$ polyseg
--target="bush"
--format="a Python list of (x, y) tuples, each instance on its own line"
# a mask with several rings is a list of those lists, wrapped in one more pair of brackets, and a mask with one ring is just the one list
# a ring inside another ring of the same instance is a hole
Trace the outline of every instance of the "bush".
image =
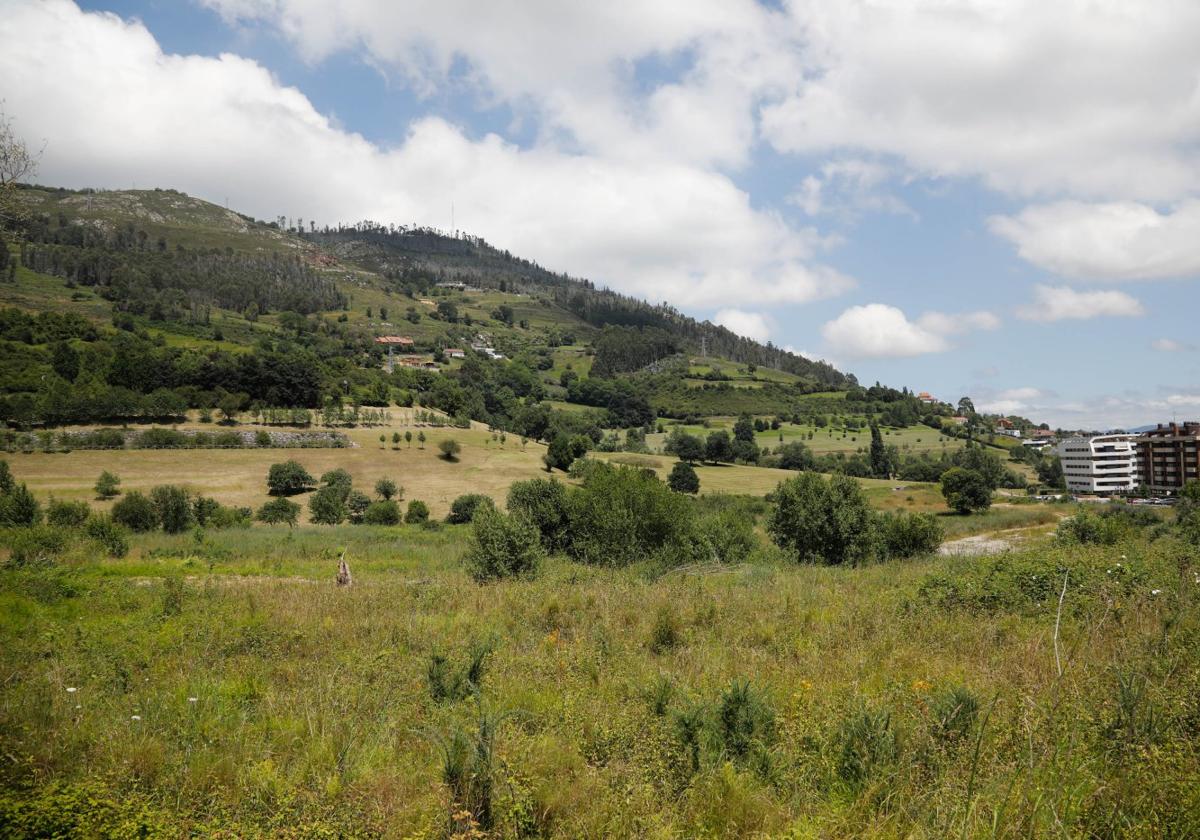
[(265, 430), (258, 430), (254, 435), (255, 445), (261, 448), (269, 448), (273, 445), (271, 436), (269, 432)]
[(452, 503), (446, 521), (451, 524), (463, 524), (471, 522), (481, 508), (495, 509), (495, 504), (491, 498), (482, 494), (465, 494), (456, 498)]
[(553, 438), (543, 459), (548, 471), (557, 468), (565, 471), (569, 470), (573, 462), (585, 455), (591, 447), (591, 440), (583, 435), (577, 435), (570, 437), (564, 433), (560, 433)]
[(25, 527), (37, 525), (41, 523), (43, 516), (41, 506), (34, 495), (25, 484), (12, 485), (12, 489), (0, 496), (0, 526)]
[(747, 680), (735, 680), (721, 696), (717, 710), (718, 730), (725, 752), (738, 761), (750, 756), (753, 750), (763, 751), (769, 746), (775, 735), (775, 721), (773, 711), (759, 692)]
[(289, 460), (285, 462), (274, 464), (270, 467), (267, 480), (269, 494), (275, 496), (287, 496), (307, 492), (315, 487), (315, 482), (313, 478), (303, 466), (294, 460)]
[(125, 557), (129, 548), (127, 530), (108, 516), (98, 515), (89, 519), (84, 526), (84, 532), (87, 537), (99, 543), (110, 557), (117, 558)]
[(951, 747), (958, 744), (970, 733), (978, 714), (979, 702), (974, 693), (962, 686), (955, 686), (938, 692), (932, 699), (930, 705), (931, 718), (930, 731), (935, 741), (945, 747)]
[(837, 751), (836, 768), (841, 779), (854, 787), (859, 787), (881, 768), (891, 763), (896, 758), (897, 748), (895, 734), (891, 727), (890, 713), (863, 708), (847, 717), (840, 726), (835, 737)]
[(773, 506), (768, 515), (767, 529), (775, 543), (799, 562), (821, 562), (833, 565), (864, 562), (874, 555), (876, 538), (873, 526), (873, 516), (860, 485), (852, 478), (836, 473), (827, 481), (815, 473), (803, 473), (781, 483), (772, 495)]
[(453, 462), (458, 460), (458, 456), (461, 451), (461, 446), (455, 439), (443, 439), (439, 442), (438, 447), (441, 453), (440, 457), (447, 461)]
[(286, 524), (293, 528), (297, 523), (300, 511), (300, 506), (286, 498), (280, 497), (267, 502), (257, 511), (256, 520), (272, 525), (277, 524)]
[(164, 531), (171, 534), (181, 533), (191, 527), (195, 521), (189, 495), (183, 488), (173, 485), (165, 485), (152, 488), (150, 499), (154, 505), (158, 521)]
[(992, 489), (984, 475), (974, 470), (954, 466), (941, 475), (941, 491), (949, 507), (962, 514), (968, 514), (974, 511), (982, 511), (990, 508)]
[(70, 532), (65, 529), (48, 525), (34, 524), (11, 533), (10, 544), (10, 563), (15, 566), (22, 567), (51, 566), (70, 544)]
[(689, 562), (700, 554), (693, 523), (693, 510), (688, 500), (670, 490), (651, 471), (597, 463), (583, 486), (568, 495), (568, 511), (570, 542), (567, 551), (576, 559), (586, 563), (620, 566), (651, 559), (671, 565)]
[(98, 478), (95, 484), (94, 489), (98, 498), (103, 499), (110, 499), (120, 494), (120, 478), (111, 472), (103, 471)]
[(519, 514), (506, 515), (489, 506), (479, 508), (474, 517), (471, 543), (465, 557), (468, 570), (474, 579), (479, 582), (508, 577), (533, 575), (545, 554), (538, 529), (530, 520)]
[(1064, 519), (1058, 526), (1058, 537), (1065, 542), (1085, 544), (1113, 545), (1117, 543), (1127, 530), (1124, 522), (1117, 516), (1101, 516), (1089, 510), (1083, 510), (1074, 516)]
[(401, 509), (396, 501), (389, 499), (381, 500), (370, 504), (363, 515), (362, 520), (364, 524), (371, 525), (392, 526), (401, 524)]
[(369, 497), (360, 491), (355, 490), (351, 490), (345, 499), (345, 504), (349, 520), (353, 523), (357, 524), (361, 524), (366, 511), (371, 506), (371, 501)]
[(732, 564), (745, 562), (759, 545), (759, 541), (754, 533), (752, 520), (744, 512), (733, 509), (727, 509), (697, 518), (697, 530), (704, 546), (718, 562)]
[(385, 501), (390, 500), (394, 497), (402, 497), (402, 489), (392, 480), (388, 478), (381, 478), (376, 482), (374, 490), (378, 496)]
[(71, 501), (52, 500), (48, 507), (47, 520), (50, 525), (61, 527), (78, 527), (84, 524), (90, 515), (90, 508), (86, 502), (82, 501), (69, 502)]
[(657, 655), (675, 647), (680, 641), (682, 634), (682, 627), (676, 611), (669, 605), (663, 605), (657, 611), (651, 630), (649, 645), (651, 652)]
[(880, 549), (884, 557), (891, 558), (905, 558), (937, 552), (944, 538), (944, 531), (936, 516), (929, 513), (907, 513), (901, 512), (882, 515), (879, 520)]
[(328, 471), (321, 476), (320, 481), (322, 488), (328, 488), (337, 492), (342, 502), (346, 502), (352, 489), (352, 476), (345, 470), (337, 467), (336, 469)]
[(566, 486), (554, 479), (532, 479), (515, 482), (510, 486), (506, 505), (510, 514), (521, 514), (537, 528), (541, 536), (541, 542), (546, 550), (552, 552), (565, 549), (568, 539), (568, 503)]
[(404, 519), (406, 524), (422, 524), (428, 522), (429, 518), (429, 511), (428, 507), (423, 501), (417, 500), (410, 500)]
[(121, 498), (112, 508), (112, 520), (134, 532), (147, 532), (156, 529), (159, 524), (157, 509), (150, 499), (138, 491), (132, 491)]
[(345, 498), (340, 487), (336, 485), (330, 486), (323, 486), (311, 496), (308, 503), (311, 521), (316, 524), (336, 525), (345, 520), (347, 513)]
[(674, 465), (667, 481), (671, 490), (682, 493), (697, 494), (700, 488), (700, 480), (693, 466), (688, 462), (681, 460)]

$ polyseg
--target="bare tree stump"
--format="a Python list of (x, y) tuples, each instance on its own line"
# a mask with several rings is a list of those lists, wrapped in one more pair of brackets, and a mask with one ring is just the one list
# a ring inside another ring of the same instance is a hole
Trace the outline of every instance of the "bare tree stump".
[(343, 551), (339, 560), (339, 564), (336, 579), (337, 584), (340, 588), (352, 585), (352, 576), (348, 565), (345, 560), (345, 552)]

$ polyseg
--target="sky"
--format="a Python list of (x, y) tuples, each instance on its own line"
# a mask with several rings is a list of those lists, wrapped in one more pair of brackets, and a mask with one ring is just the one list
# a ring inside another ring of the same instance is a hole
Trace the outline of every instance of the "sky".
[(1105, 429), (1200, 417), (1200, 2), (1193, 0), (628, 0), (434, 0), (87, 0), (0, 0), (0, 99), (14, 130), (41, 153), (39, 182), (75, 188), (172, 187), (267, 220), (285, 216), (329, 224), (367, 220), (460, 229), (551, 268), (657, 302), (853, 372), (861, 382), (905, 386), (953, 402), (968, 394), (979, 410), (1020, 414), (1056, 427)]

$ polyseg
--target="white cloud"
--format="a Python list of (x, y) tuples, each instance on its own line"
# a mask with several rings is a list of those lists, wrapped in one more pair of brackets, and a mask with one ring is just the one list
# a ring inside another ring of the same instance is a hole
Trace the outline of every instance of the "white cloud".
[(1048, 396), (1046, 392), (1039, 388), (1027, 386), (998, 391), (993, 397), (981, 399), (976, 408), (982, 412), (1006, 415), (1021, 414), (1036, 408), (1041, 400)]
[(830, 161), (820, 166), (820, 175), (807, 175), (795, 192), (787, 198), (788, 202), (799, 207), (809, 216), (825, 214), (837, 216), (846, 222), (852, 222), (865, 213), (887, 213), (918, 218), (917, 213), (902, 200), (886, 190), (886, 185), (896, 175), (890, 169), (877, 161), (850, 158)]
[(950, 347), (943, 337), (909, 320), (901, 309), (878, 303), (851, 307), (822, 327), (822, 335), (837, 354), (855, 358), (908, 357), (945, 351)]
[(779, 150), (808, 154), (848, 150), (895, 157), (922, 175), (979, 177), (991, 187), (1021, 196), (1067, 192), (1081, 197), (1173, 201), (1194, 192), (1200, 185), (1200, 97), (1196, 96), (1195, 46), (1200, 40), (1200, 5), (1188, 0), (1148, 0), (1136, 3), (1098, 3), (1087, 0), (961, 0), (951, 3), (940, 0), (842, 0), (790, 4), (806, 69), (792, 93), (763, 107), (763, 132)]
[[(46, 183), (95, 187), (172, 186), (268, 219), (283, 213), (323, 223), (361, 219), (443, 225), (452, 199), (464, 227), (515, 253), (633, 294), (693, 307), (799, 303), (835, 295), (853, 286), (852, 279), (810, 260), (819, 238), (751, 205), (750, 198), (725, 175), (691, 162), (593, 154), (542, 143), (523, 150), (492, 134), (475, 141), (441, 118), (417, 119), (402, 142), (386, 149), (335, 125), (294, 88), (285, 87), (256, 62), (226, 54), (216, 58), (165, 54), (143, 25), (110, 14), (82, 12), (68, 0), (9, 2), (0, 21), (0, 78), (6, 79), (6, 107), (22, 135), (48, 140), (40, 176)], [(279, 0), (234, 6), (281, 15), (281, 26), (314, 58), (359, 41), (413, 73), (448, 74), (458, 54), (483, 54), (476, 71), (489, 74), (498, 93), (518, 97), (546, 86), (586, 84), (586, 74), (544, 79), (541, 74), (579, 59), (581, 71), (647, 51), (682, 48), (707, 31), (719, 46), (724, 26), (739, 32), (722, 2), (688, 10), (693, 29), (675, 30), (668, 9), (653, 12), (652, 26), (609, 5), (590, 9), (588, 22), (606, 45), (591, 46), (590, 36), (556, 44), (554, 26), (519, 28), (529, 15), (487, 4), (472, 7), (471, 27), (437, 3), (418, 14), (382, 13), (377, 3), (347, 2), (330, 8), (331, 20), (317, 27), (300, 6)], [(569, 15), (570, 3), (542, 8), (548, 15)], [(436, 40), (452, 28), (471, 43)], [(511, 15), (501, 32), (491, 33), (487, 23)], [(437, 32), (416, 25), (426, 17), (437, 20)], [(390, 54), (393, 36), (403, 43)]]
[(936, 311), (932, 311), (922, 314), (917, 322), (921, 327), (931, 332), (943, 335), (952, 335), (963, 334), (975, 331), (990, 331), (998, 329), (1001, 325), (999, 317), (988, 311), (981, 310), (971, 312), (951, 314)]
[(1200, 275), (1200, 200), (1188, 200), (1179, 203), (1173, 211), (1164, 214), (1147, 205), (1131, 201), (1096, 204), (1068, 201), (1028, 207), (1015, 216), (996, 216), (989, 220), (990, 230), (1014, 244), (1023, 259), (1041, 268), (1064, 276), (1101, 281), (1122, 281)]
[(1159, 338), (1152, 342), (1152, 348), (1161, 352), (1183, 352), (1196, 349), (1194, 345), (1167, 338)]
[(713, 319), (713, 323), (723, 326), (737, 334), (764, 343), (770, 338), (773, 330), (773, 320), (762, 313), (751, 312), (728, 307), (717, 312)]
[(1039, 285), (1034, 287), (1034, 303), (1017, 308), (1018, 317), (1031, 321), (1050, 322), (1064, 320), (1084, 320), (1103, 316), (1126, 317), (1136, 317), (1144, 314), (1144, 310), (1139, 301), (1124, 292), (1114, 291), (1078, 291), (1064, 286), (1058, 287)]

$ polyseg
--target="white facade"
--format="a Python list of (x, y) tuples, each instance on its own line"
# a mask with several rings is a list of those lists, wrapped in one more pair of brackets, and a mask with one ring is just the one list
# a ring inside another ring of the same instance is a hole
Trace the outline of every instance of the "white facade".
[(1140, 468), (1137, 452), (1137, 435), (1125, 434), (1113, 434), (1091, 437), (1074, 437), (1061, 441), (1055, 448), (1061, 460), (1068, 489), (1072, 492), (1103, 495), (1132, 492), (1141, 484)]

